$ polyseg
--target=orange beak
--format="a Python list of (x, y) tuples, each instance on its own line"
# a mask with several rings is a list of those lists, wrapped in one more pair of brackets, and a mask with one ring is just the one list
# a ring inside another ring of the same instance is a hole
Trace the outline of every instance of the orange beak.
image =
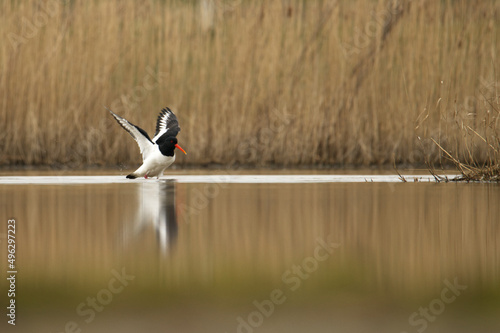
[(182, 151), (184, 154), (188, 154), (183, 150), (185, 149), (181, 148), (178, 144), (175, 144), (175, 147)]

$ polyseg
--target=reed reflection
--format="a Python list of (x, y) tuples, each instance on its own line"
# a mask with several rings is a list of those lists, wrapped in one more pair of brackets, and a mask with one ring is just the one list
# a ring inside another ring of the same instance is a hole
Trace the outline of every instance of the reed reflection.
[(159, 251), (162, 255), (166, 255), (175, 245), (178, 233), (176, 205), (176, 186), (175, 181), (171, 180), (157, 182), (147, 182), (138, 184), (138, 203), (136, 216), (124, 230), (124, 239), (126, 245), (130, 244), (133, 240), (148, 232), (154, 231), (157, 241)]

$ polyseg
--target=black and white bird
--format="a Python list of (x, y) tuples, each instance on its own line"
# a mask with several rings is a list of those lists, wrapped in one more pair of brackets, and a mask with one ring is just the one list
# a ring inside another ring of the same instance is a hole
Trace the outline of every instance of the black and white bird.
[(106, 107), (106, 108), (116, 120), (136, 141), (140, 149), (143, 159), (143, 164), (134, 172), (125, 177), (132, 179), (139, 177), (159, 177), (163, 175), (164, 170), (172, 164), (175, 160), (175, 148), (179, 148), (184, 154), (188, 154), (179, 145), (176, 137), (180, 130), (177, 118), (173, 112), (168, 107), (161, 110), (158, 117), (156, 127), (156, 132), (152, 140), (148, 135), (147, 132), (114, 113), (113, 111)]

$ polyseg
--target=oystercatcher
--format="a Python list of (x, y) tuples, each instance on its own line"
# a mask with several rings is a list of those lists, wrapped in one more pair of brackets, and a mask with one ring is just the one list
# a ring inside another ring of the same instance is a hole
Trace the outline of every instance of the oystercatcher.
[(175, 148), (179, 148), (184, 154), (188, 154), (176, 143), (178, 142), (176, 137), (180, 129), (177, 118), (173, 112), (168, 107), (161, 110), (157, 120), (155, 136), (151, 140), (147, 132), (114, 113), (113, 111), (105, 107), (122, 127), (134, 138), (139, 146), (143, 159), (143, 164), (134, 172), (126, 176), (126, 178), (133, 179), (140, 177), (148, 178), (149, 177), (159, 177), (163, 175), (163, 171), (175, 161)]

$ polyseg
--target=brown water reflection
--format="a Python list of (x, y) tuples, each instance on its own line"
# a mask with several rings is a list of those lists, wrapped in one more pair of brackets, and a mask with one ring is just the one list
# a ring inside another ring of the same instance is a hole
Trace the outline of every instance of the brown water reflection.
[[(492, 303), (484, 302), (490, 311), (498, 311), (500, 267), (500, 187), (492, 184), (375, 183), (295, 184), (186, 184), (153, 181), (142, 183), (65, 186), (59, 185), (21, 185), (0, 187), (1, 219), (16, 218), (18, 230), (18, 267), (22, 280), (20, 297), (26, 307), (36, 309), (39, 303), (56, 289), (62, 293), (50, 301), (75, 308), (81, 298), (98, 290), (110, 279), (111, 270), (124, 268), (136, 277), (123, 298), (132, 303), (146, 299), (149, 305), (167, 306), (188, 300), (224, 301), (251, 304), (254, 299), (262, 299), (277, 287), (288, 292), (297, 284), (296, 290), (286, 296), (294, 302), (332, 304), (348, 297), (389, 302), (416, 310), (423, 300), (431, 300), (440, 294), (445, 279), (457, 279), (468, 288), (462, 308), (479, 303), (487, 296)], [(324, 260), (311, 260), (319, 250)], [(402, 322), (407, 324), (407, 312), (403, 312)], [(1, 263), (5, 268), (6, 256), (2, 254)]]

